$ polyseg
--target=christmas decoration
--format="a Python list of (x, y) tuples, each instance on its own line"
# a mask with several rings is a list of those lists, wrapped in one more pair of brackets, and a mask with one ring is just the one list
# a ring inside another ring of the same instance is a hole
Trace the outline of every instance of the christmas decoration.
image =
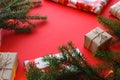
[[(104, 74), (101, 75), (104, 76), (105, 80), (120, 80), (120, 52), (117, 52), (109, 50), (99, 50), (95, 52), (93, 52), (94, 57), (97, 58), (101, 59), (105, 62), (101, 63), (103, 64), (98, 66), (99, 69), (95, 69), (97, 70), (101, 70), (106, 74), (102, 75)], [(108, 28), (108, 32), (112, 35), (113, 35), (115, 39), (112, 39), (112, 42), (115, 43), (120, 41), (120, 22), (118, 20), (105, 17), (101, 15), (97, 15), (99, 16), (97, 17), (99, 22), (104, 25), (104, 26)]]
[(98, 16), (98, 21), (102, 24), (109, 29), (109, 33), (112, 33), (110, 34), (116, 37), (116, 39), (112, 42), (115, 43), (119, 41), (120, 41), (120, 22), (118, 20), (105, 17), (101, 15)]
[[(45, 61), (49, 67), (49, 69), (41, 69), (37, 67), (35, 63), (30, 62), (27, 66), (26, 76), (27, 80), (120, 80), (120, 54), (119, 52), (109, 51), (103, 51), (101, 50), (93, 53), (96, 58), (99, 58), (105, 61), (102, 64), (94, 66), (90, 66), (87, 62), (84, 56), (80, 52), (77, 48), (75, 48), (72, 42), (68, 42), (68, 45), (63, 45), (59, 47), (60, 53), (61, 51), (62, 56), (60, 55), (59, 57), (54, 55), (54, 56), (52, 55), (46, 56), (42, 58), (44, 64)], [(65, 54), (67, 55), (64, 55)], [(70, 57), (67, 57), (68, 56)]]
[[(44, 57), (41, 57), (38, 58), (30, 60), (26, 60), (25, 59), (24, 64), (27, 70), (27, 68), (31, 62), (33, 64), (38, 68), (44, 70), (49, 69), (49, 68), (48, 64), (50, 63), (46, 62), (43, 61)], [(44, 56), (47, 57), (55, 57), (59, 59), (64, 58), (68, 58), (66, 59), (70, 58), (70, 56), (66, 54), (62, 53), (59, 53), (55, 54), (51, 54), (47, 56)], [(77, 47), (76, 51), (79, 53), (80, 53), (79, 49)], [(74, 56), (74, 55), (75, 54), (71, 55)], [(81, 53), (80, 55), (82, 55)], [(70, 51), (71, 51), (71, 50), (70, 49)]]
[(109, 69), (108, 73), (105, 75), (105, 79), (107, 76), (107, 79), (105, 80), (120, 80), (120, 52), (110, 51), (96, 51), (98, 52), (94, 52), (94, 56), (97, 58), (99, 58), (103, 60), (104, 60), (106, 65), (101, 65), (105, 67), (103, 68)]
[(109, 0), (52, 0), (52, 1), (60, 3), (64, 5), (72, 7), (78, 9), (90, 12), (97, 14), (100, 14), (103, 8), (107, 3)]
[(107, 74), (106, 73), (105, 77), (112, 76), (113, 76), (114, 71), (113, 70), (109, 70)]
[(94, 52), (98, 50), (105, 50), (109, 48), (111, 42), (112, 36), (110, 35), (106, 32), (101, 29), (102, 28), (97, 27), (96, 28), (89, 32), (90, 33), (85, 34), (84, 41), (84, 46), (90, 50), (90, 51)]
[(120, 19), (120, 1), (118, 1), (118, 2), (111, 6), (110, 8), (110, 12), (111, 14), (119, 19)]
[[(46, 16), (41, 16), (37, 15), (39, 16), (35, 16), (27, 15), (27, 13), (31, 10), (29, 9), (34, 8), (34, 5), (37, 5), (41, 3), (41, 1), (37, 0), (39, 1), (25, 0), (0, 0), (0, 23), (1, 21), (0, 25), (0, 29), (12, 30), (16, 32), (21, 32), (26, 33), (31, 31), (32, 27), (36, 26), (28, 20), (32, 19), (39, 20), (41, 19), (44, 20), (46, 19)], [(29, 25), (24, 25), (27, 23)], [(21, 24), (22, 22), (22, 26)]]
[(17, 53), (13, 52), (14, 53), (8, 52), (0, 52), (0, 80), (14, 80), (15, 75), (17, 67), (17, 62), (18, 64), (17, 59)]
[(46, 70), (42, 70), (36, 67), (37, 66), (32, 63), (29, 63), (29, 66), (27, 66), (26, 76), (27, 80), (107, 80), (104, 77), (100, 76), (97, 70), (96, 69), (96, 68), (91, 67), (86, 61), (86, 60), (83, 55), (79, 54), (81, 53), (77, 51), (72, 42), (68, 42), (68, 45), (67, 46), (65, 45), (59, 47), (60, 52), (63, 54), (65, 54), (69, 56), (70, 57), (67, 57), (64, 55), (60, 58), (59, 58), (55, 56), (45, 56), (43, 59), (43, 61), (49, 63), (47, 64), (50, 68)]

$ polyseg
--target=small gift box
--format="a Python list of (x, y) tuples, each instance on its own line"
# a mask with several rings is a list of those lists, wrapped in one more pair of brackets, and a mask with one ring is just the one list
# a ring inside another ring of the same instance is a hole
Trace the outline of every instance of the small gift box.
[(60, 3), (65, 5), (68, 6), (78, 9), (79, 9), (90, 12), (97, 14), (100, 14), (103, 8), (107, 3), (109, 0), (52, 0), (52, 1)]
[(17, 53), (4, 52), (0, 52), (0, 80), (14, 80), (15, 75), (17, 67), (18, 62), (17, 61)]
[[(49, 68), (49, 62), (42, 61), (44, 60), (42, 59), (47, 56), (45, 56), (44, 57), (40, 57), (35, 59), (27, 60), (24, 61), (24, 65), (26, 70), (27, 68), (31, 62), (32, 63), (39, 69), (44, 70), (50, 69)], [(68, 60), (69, 57), (70, 56), (65, 53), (58, 53), (56, 54), (52, 54), (48, 55), (48, 56), (53, 57), (55, 57), (59, 59), (63, 58), (67, 58)], [(80, 55), (82, 55), (77, 47), (76, 50), (79, 54), (80, 52)], [(74, 56), (76, 55), (72, 54), (70, 55)], [(70, 52), (72, 51), (71, 49)]]
[(110, 36), (109, 34), (98, 27), (94, 29), (93, 30), (86, 34), (85, 33), (84, 40), (84, 46), (90, 50), (90, 51), (94, 52), (98, 50), (104, 50), (108, 49), (111, 43), (112, 38), (111, 34)]
[(120, 1), (116, 3), (110, 7), (110, 12), (111, 14), (119, 19), (120, 19)]

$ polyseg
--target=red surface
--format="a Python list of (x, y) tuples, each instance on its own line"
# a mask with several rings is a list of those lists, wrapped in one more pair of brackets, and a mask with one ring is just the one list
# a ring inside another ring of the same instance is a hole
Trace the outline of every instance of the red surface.
[[(46, 55), (52, 53), (58, 53), (57, 47), (63, 44), (65, 44), (69, 41), (73, 41), (73, 42), (77, 48), (78, 47), (87, 59), (89, 63), (93, 65), (99, 62), (98, 61), (98, 60), (94, 58), (90, 51), (89, 51), (83, 46), (84, 42), (84, 34), (88, 33), (89, 31), (98, 26), (104, 29), (104, 28), (97, 20), (97, 18), (95, 14), (91, 14), (83, 11), (78, 10), (68, 7), (46, 0), (43, 0), (41, 6), (35, 8), (31, 10), (29, 14), (36, 14), (47, 15), (48, 17), (47, 21), (37, 21), (38, 25), (37, 26), (33, 31), (32, 33), (28, 34), (17, 34), (13, 32), (7, 31), (4, 30), (2, 33), (2, 44), (1, 51), (4, 52), (17, 52), (18, 54), (18, 62), (19, 60), (18, 68), (16, 74), (15, 80), (25, 80), (25, 77), (23, 61), (28, 59), (32, 59)], [(103, 9), (102, 14), (103, 15), (109, 17), (110, 17), (109, 9), (111, 5), (120, 0), (110, 0), (110, 1), (107, 6)], [(120, 43), (114, 45), (113, 46), (112, 44), (111, 49), (120, 51)]]

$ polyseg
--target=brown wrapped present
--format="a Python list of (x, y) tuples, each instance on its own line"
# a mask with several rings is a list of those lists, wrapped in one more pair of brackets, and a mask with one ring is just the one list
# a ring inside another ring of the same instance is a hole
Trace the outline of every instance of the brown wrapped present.
[(109, 48), (107, 47), (109, 47), (111, 42), (112, 36), (110, 35), (109, 34), (98, 27), (96, 28), (89, 32), (90, 33), (85, 34), (84, 39), (84, 46), (90, 50), (90, 51), (94, 52), (98, 50), (105, 50)]
[(120, 19), (120, 1), (116, 3), (110, 7), (110, 12), (111, 14), (119, 19)]
[(0, 52), (0, 80), (14, 80), (15, 75), (17, 67), (17, 62), (18, 64), (17, 57), (17, 53), (4, 52)]

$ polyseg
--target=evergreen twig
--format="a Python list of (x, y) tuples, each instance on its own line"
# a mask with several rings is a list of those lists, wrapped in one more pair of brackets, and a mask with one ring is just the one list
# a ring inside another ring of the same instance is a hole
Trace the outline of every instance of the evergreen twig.
[[(109, 77), (108, 76), (106, 80), (119, 80), (120, 78), (120, 52), (108, 51), (98, 51), (94, 53), (94, 56), (97, 58), (103, 59), (106, 63), (107, 65), (101, 65), (102, 68), (101, 69), (112, 69), (114, 71), (113, 74), (114, 72), (113, 76)], [(104, 68), (102, 67), (104, 66)]]
[[(30, 20), (28, 19), (40, 20), (44, 20), (48, 17), (44, 16), (36, 15), (37, 16), (27, 15), (26, 15), (29, 11), (32, 7), (33, 9), (33, 5), (39, 4), (42, 2), (39, 0), (35, 2), (29, 1), (31, 0), (10, 0), (12, 1), (8, 0), (0, 0), (0, 23), (1, 21), (0, 25), (0, 29), (13, 30), (16, 32), (21, 32), (26, 33), (31, 32), (31, 29), (33, 28), (29, 27), (30, 26), (36, 26), (32, 23), (28, 21)], [(28, 23), (29, 25), (29, 26), (26, 27), (25, 27), (21, 25), (18, 24), (21, 22), (23, 23), (21, 24)], [(11, 20), (12, 18), (12, 22)]]
[[(30, 77), (26, 77), (28, 78), (26, 79), (28, 80), (105, 80), (104, 78), (100, 76), (98, 72), (91, 67), (86, 61), (84, 57), (80, 54), (81, 53), (77, 51), (72, 42), (70, 42), (69, 41), (68, 46), (64, 45), (59, 47), (59, 49), (62, 55), (62, 58), (58, 58), (53, 55), (54, 56), (50, 56), (44, 57), (43, 61), (48, 62), (49, 62), (50, 69), (48, 70), (39, 70), (39, 71), (43, 71), (42, 75), (39, 75), (39, 77), (38, 77), (37, 71), (32, 71), (32, 72), (30, 71), (31, 69), (28, 68), (26, 73), (29, 74), (37, 74), (37, 78), (38, 79), (31, 77), (29, 76), (31, 75), (25, 75)], [(34, 69), (33, 67), (32, 70), (37, 70), (36, 69), (36, 68)]]
[(113, 33), (113, 34), (119, 38), (120, 41), (120, 22), (117, 20), (112, 19), (99, 15), (98, 17), (98, 21), (106, 27), (110, 29)]

